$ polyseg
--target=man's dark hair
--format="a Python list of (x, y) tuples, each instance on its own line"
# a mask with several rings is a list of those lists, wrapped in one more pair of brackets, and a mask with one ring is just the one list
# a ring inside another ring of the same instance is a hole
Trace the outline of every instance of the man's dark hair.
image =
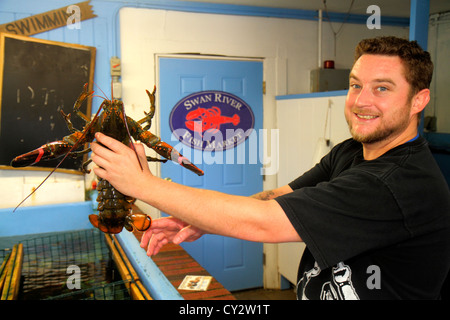
[(393, 56), (398, 56), (402, 60), (404, 67), (406, 80), (411, 85), (410, 98), (412, 98), (417, 92), (430, 87), (433, 71), (433, 64), (430, 57), (430, 54), (422, 49), (417, 42), (391, 36), (368, 39), (364, 39), (358, 44), (355, 50), (355, 62), (364, 54), (375, 54)]

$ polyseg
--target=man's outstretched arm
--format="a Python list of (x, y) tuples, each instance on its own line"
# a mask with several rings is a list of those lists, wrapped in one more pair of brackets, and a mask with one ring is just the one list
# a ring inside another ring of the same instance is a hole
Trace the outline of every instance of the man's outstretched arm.
[[(197, 240), (206, 232), (198, 228), (188, 224), (174, 217), (162, 217), (164, 218), (154, 219), (151, 226), (143, 235), (141, 239), (141, 247), (147, 248), (147, 253), (149, 256), (157, 254), (164, 245), (170, 242), (177, 244), (185, 241), (190, 242)], [(288, 185), (274, 190), (264, 191), (250, 197), (261, 200), (270, 200), (278, 196), (293, 191)]]
[(208, 233), (212, 233), (246, 240), (262, 242), (279, 242), (302, 241), (282, 209), (275, 200), (269, 200), (263, 201), (255, 198), (231, 195), (209, 190), (198, 189), (167, 181), (152, 175), (148, 167), (143, 146), (139, 144), (136, 145), (141, 163), (144, 169), (142, 170), (135, 155), (134, 151), (120, 142), (97, 132), (96, 137), (106, 148), (97, 143), (92, 144), (93, 155), (92, 159), (99, 167), (93, 170), (98, 176), (107, 180), (117, 189), (123, 193), (141, 200), (168, 214), (177, 218)]

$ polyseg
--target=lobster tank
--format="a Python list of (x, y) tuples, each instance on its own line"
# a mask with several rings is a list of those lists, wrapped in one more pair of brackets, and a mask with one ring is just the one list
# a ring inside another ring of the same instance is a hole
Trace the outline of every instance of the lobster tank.
[[(53, 233), (28, 237), (20, 242), (23, 246), (20, 266), (12, 268), (20, 268), (20, 283), (14, 297), (18, 300), (64, 299), (89, 300), (126, 300), (131, 299), (126, 287), (126, 283), (122, 280), (109, 251), (101, 232), (92, 228), (84, 230)], [(8, 259), (9, 254), (14, 252), (12, 248), (0, 249), (0, 263)], [(76, 271), (79, 276), (77, 283), (74, 278), (70, 278)]]
[[(13, 208), (0, 209), (0, 265), (14, 244), (23, 243), (23, 258), (20, 291), (18, 298), (22, 300), (51, 299), (66, 299), (79, 300), (83, 299), (116, 300), (125, 300), (133, 298), (129, 291), (130, 283), (134, 283), (136, 279), (120, 279), (119, 273), (111, 255), (111, 244), (107, 245), (109, 235), (104, 234), (90, 224), (88, 216), (95, 211), (93, 201), (84, 201), (71, 203), (23, 207), (13, 212)], [(150, 258), (146, 257), (145, 250), (139, 247), (139, 243), (133, 233), (125, 230), (115, 236), (113, 241), (117, 241), (136, 272), (136, 276), (152, 299), (182, 299), (180, 295)], [(67, 282), (71, 274), (68, 268), (75, 265), (80, 268), (80, 288), (70, 289)]]

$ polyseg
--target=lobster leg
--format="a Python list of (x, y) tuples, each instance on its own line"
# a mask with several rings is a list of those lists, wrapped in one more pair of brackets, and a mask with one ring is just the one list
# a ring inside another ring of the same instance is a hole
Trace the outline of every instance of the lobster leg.
[(161, 162), (165, 163), (169, 160), (165, 159), (161, 159), (149, 156), (146, 157), (148, 162)]
[(92, 159), (89, 159), (82, 164), (82, 169), (84, 173), (90, 173), (90, 170), (87, 169), (87, 167), (92, 161)]

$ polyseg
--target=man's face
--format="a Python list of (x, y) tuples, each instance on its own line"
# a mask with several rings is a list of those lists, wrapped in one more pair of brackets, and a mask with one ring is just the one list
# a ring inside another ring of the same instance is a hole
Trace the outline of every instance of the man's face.
[(350, 85), (345, 107), (345, 116), (352, 135), (354, 139), (360, 142), (369, 144), (383, 141), (389, 138), (397, 136), (407, 128), (410, 122), (417, 120), (411, 118), (411, 104), (409, 99), (410, 85), (406, 80), (404, 74), (404, 68), (400, 58), (395, 56), (365, 54), (360, 57), (354, 65), (350, 74)]

